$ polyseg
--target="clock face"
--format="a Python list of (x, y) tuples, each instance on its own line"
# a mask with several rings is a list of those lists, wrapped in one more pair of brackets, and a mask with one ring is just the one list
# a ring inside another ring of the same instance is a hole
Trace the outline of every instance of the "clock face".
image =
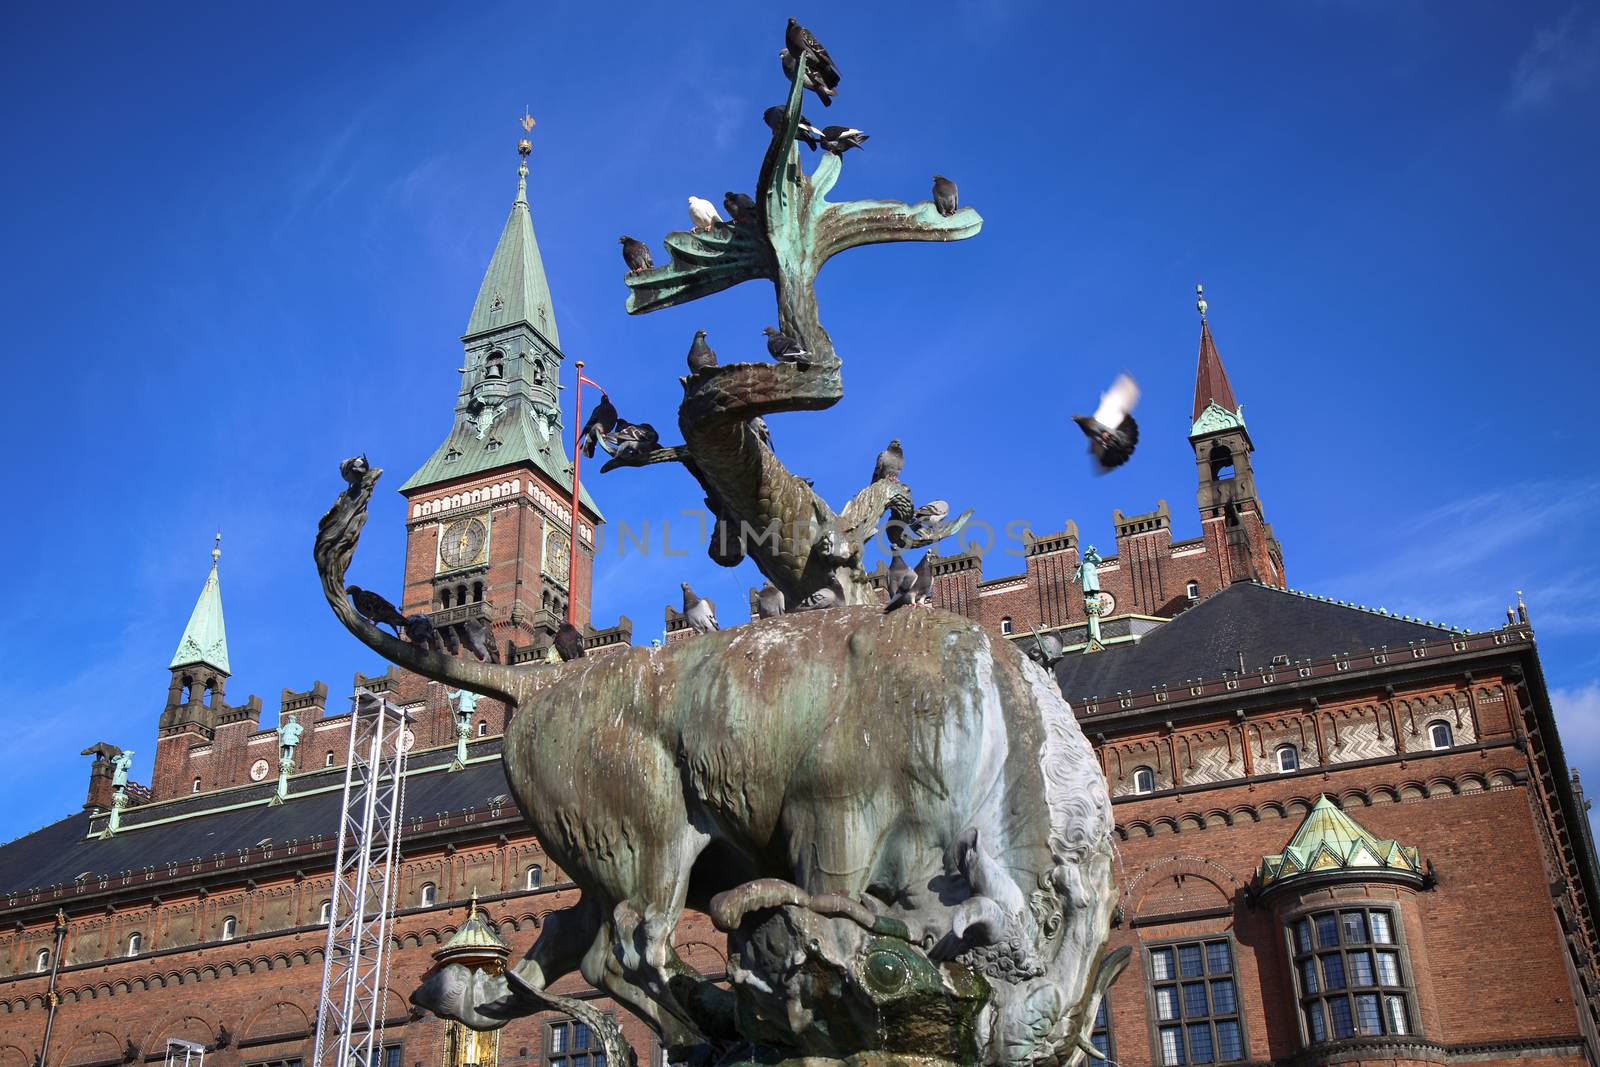
[(253, 781), (262, 781), (268, 775), (270, 767), (267, 760), (263, 758), (255, 761), (250, 768), (250, 776)]
[(414, 747), (416, 738), (414, 732), (409, 729), (405, 729), (402, 733), (399, 739), (399, 748), (401, 752), (408, 752)]
[(488, 527), (482, 518), (473, 517), (454, 521), (443, 528), (440, 536), (439, 555), (442, 569), (457, 569), (483, 562), (488, 534)]
[(1116, 606), (1116, 602), (1114, 596), (1110, 593), (1106, 591), (1101, 591), (1099, 595), (1100, 607), (1100, 615), (1105, 616), (1113, 614)]
[(568, 572), (568, 564), (570, 552), (569, 538), (563, 533), (552, 531), (547, 539), (544, 566), (546, 572), (558, 577), (565, 578)]

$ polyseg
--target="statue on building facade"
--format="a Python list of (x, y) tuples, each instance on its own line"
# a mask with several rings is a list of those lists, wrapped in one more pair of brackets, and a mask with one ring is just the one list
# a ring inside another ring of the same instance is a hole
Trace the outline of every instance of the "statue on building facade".
[[(837, 513), (785, 466), (750, 423), (777, 411), (822, 410), (842, 399), (841, 361), (819, 319), (813, 281), (827, 258), (854, 245), (891, 241), (952, 241), (977, 234), (982, 222), (973, 209), (882, 201), (827, 202), (842, 156), (828, 151), (808, 176), (795, 143), (803, 91), (835, 90), (839, 73), (816, 39), (791, 19), (785, 61), (790, 93), (760, 172), (753, 204), (729, 223), (667, 236), (671, 264), (631, 270), (631, 313), (686, 303), (755, 277), (774, 282), (780, 329), (806, 359), (708, 364), (685, 379), (676, 447), (638, 435), (613, 450), (607, 468), (676, 462), (690, 471), (715, 515), (710, 554), (729, 567), (749, 557), (794, 610), (684, 642), (556, 663), (503, 664), (450, 656), (385, 634), (351, 607), (343, 583), (381, 470), (369, 468), (320, 522), (315, 552), (329, 606), (356, 637), (405, 669), (513, 707), (502, 757), (510, 786), (549, 856), (585, 888), (577, 905), (549, 915), (525, 955), (503, 968), (440, 962), (413, 995), (413, 1003), (479, 1031), (550, 1009), (588, 1023), (614, 1067), (633, 1057), (617, 1025), (592, 1002), (551, 991), (573, 970), (649, 1023), (673, 1057), (703, 1064), (1068, 1067), (1096, 1054), (1089, 1039), (1100, 998), (1129, 955), (1105, 950), (1115, 895), (1110, 798), (1092, 750), (1048, 673), (965, 618), (938, 610), (883, 612), (860, 563), (865, 543), (888, 514), (896, 548), (930, 547), (967, 520), (924, 519), (897, 470), (883, 472)], [(678, 960), (673, 938), (685, 906), (705, 911), (728, 938), (728, 989), (706, 980)]]
[(291, 712), (286, 715), (277, 728), (280, 752), (280, 765), (286, 769), (292, 769), (294, 764), (294, 754), (304, 729), (298, 722), (295, 714)]
[(113, 768), (112, 781), (113, 790), (124, 791), (128, 785), (132, 759), (135, 754), (133, 750), (119, 750), (111, 759)]
[(1076, 569), (1074, 577), (1079, 581), (1085, 598), (1097, 595), (1101, 590), (1098, 568), (1102, 560), (1094, 546), (1090, 545), (1085, 550)]

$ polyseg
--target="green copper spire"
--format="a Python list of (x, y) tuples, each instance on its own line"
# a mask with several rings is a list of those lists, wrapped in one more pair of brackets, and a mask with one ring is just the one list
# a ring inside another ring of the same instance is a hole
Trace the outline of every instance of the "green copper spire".
[(221, 535), (219, 531), (212, 552), (212, 565), (168, 669), (201, 664), (208, 665), (226, 674), (230, 672), (218, 571)]
[(1264, 857), (1260, 872), (1261, 884), (1267, 888), (1289, 880), (1313, 876), (1358, 871), (1420, 879), (1424, 875), (1417, 848), (1390, 840), (1378, 839), (1332, 802), (1326, 795), (1321, 795), (1282, 854)]
[(551, 297), (531, 219), (526, 190), (528, 169), (525, 158), (519, 167), (517, 194), (484, 277), (465, 332), (467, 338), (524, 321), (554, 348), (560, 345)]

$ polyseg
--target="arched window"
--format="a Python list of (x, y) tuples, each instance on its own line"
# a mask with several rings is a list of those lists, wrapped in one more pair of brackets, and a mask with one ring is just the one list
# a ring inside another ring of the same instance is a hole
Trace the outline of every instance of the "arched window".
[(1150, 768), (1141, 766), (1135, 769), (1132, 777), (1133, 793), (1137, 795), (1148, 794), (1154, 792), (1154, 774)]
[(1449, 723), (1441, 720), (1437, 720), (1429, 724), (1428, 730), (1431, 747), (1435, 749), (1445, 749), (1453, 746), (1453, 732)]
[(429, 907), (434, 905), (436, 901), (436, 887), (434, 883), (429, 882), (422, 885), (419, 894), (419, 905), (423, 907)]
[(181, 694), (180, 703), (187, 705), (192, 698), (193, 682), (190, 677), (184, 676), (181, 681)]
[(483, 598), (483, 584), (481, 581), (473, 582), (472, 590), (473, 594), (473, 603), (482, 602)]
[(488, 725), (486, 720), (479, 720), (477, 728), (477, 736), (482, 737), (487, 735), (488, 729)]
[(319, 923), (324, 925), (330, 922), (332, 918), (332, 904), (331, 900), (325, 900), (321, 902), (319, 913)]
[(47, 948), (40, 948), (35, 957), (35, 971), (41, 973), (47, 971), (50, 965), (50, 950)]
[(465, 605), (468, 601), (467, 586), (463, 584), (457, 587), (456, 592), (457, 605)]
[(1187, 583), (1186, 590), (1186, 595), (1189, 600), (1193, 601), (1199, 599), (1199, 585), (1197, 581), (1192, 580)]
[(330, 750), (325, 755), (325, 767), (330, 767), (334, 766), (334, 760), (335, 756), (334, 752)]
[(126, 957), (133, 957), (139, 955), (142, 950), (142, 934), (135, 932), (128, 937), (126, 952)]
[(201, 790), (201, 777), (197, 777), (193, 779), (191, 791), (192, 794), (198, 794)]
[(446, 609), (451, 608), (452, 596), (451, 591), (449, 587), (445, 587), (440, 592), (441, 608)]
[(235, 939), (237, 929), (237, 921), (235, 917), (229, 916), (224, 919), (221, 928), (221, 940), (227, 941)]
[(1215, 443), (1209, 453), (1208, 459), (1212, 480), (1222, 480), (1232, 478), (1234, 474), (1234, 460), (1231, 452), (1222, 442)]
[(1013, 623), (1011, 617), (1007, 616), (1001, 619), (1000, 625), (1002, 634), (1009, 635), (1013, 633)]
[(542, 870), (540, 866), (536, 864), (529, 867), (526, 872), (526, 877), (525, 888), (530, 890), (539, 888), (542, 883)]
[(504, 371), (503, 360), (503, 353), (497, 350), (489, 353), (485, 366), (485, 379), (490, 380), (497, 380), (503, 378)]
[(213, 705), (214, 693), (216, 684), (215, 679), (209, 679), (204, 688), (203, 702), (205, 706), (209, 707)]
[(1278, 746), (1275, 752), (1278, 770), (1281, 774), (1298, 770), (1300, 765), (1298, 749), (1293, 743)]

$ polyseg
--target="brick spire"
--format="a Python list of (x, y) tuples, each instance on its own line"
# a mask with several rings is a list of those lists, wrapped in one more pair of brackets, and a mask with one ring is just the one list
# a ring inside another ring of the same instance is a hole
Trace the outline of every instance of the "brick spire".
[(1200, 341), (1192, 419), (1196, 421), (1213, 401), (1230, 412), (1238, 413), (1239, 408), (1206, 319), (1206, 304), (1201, 286), (1197, 286), (1197, 304), (1202, 320), (1202, 331)]

